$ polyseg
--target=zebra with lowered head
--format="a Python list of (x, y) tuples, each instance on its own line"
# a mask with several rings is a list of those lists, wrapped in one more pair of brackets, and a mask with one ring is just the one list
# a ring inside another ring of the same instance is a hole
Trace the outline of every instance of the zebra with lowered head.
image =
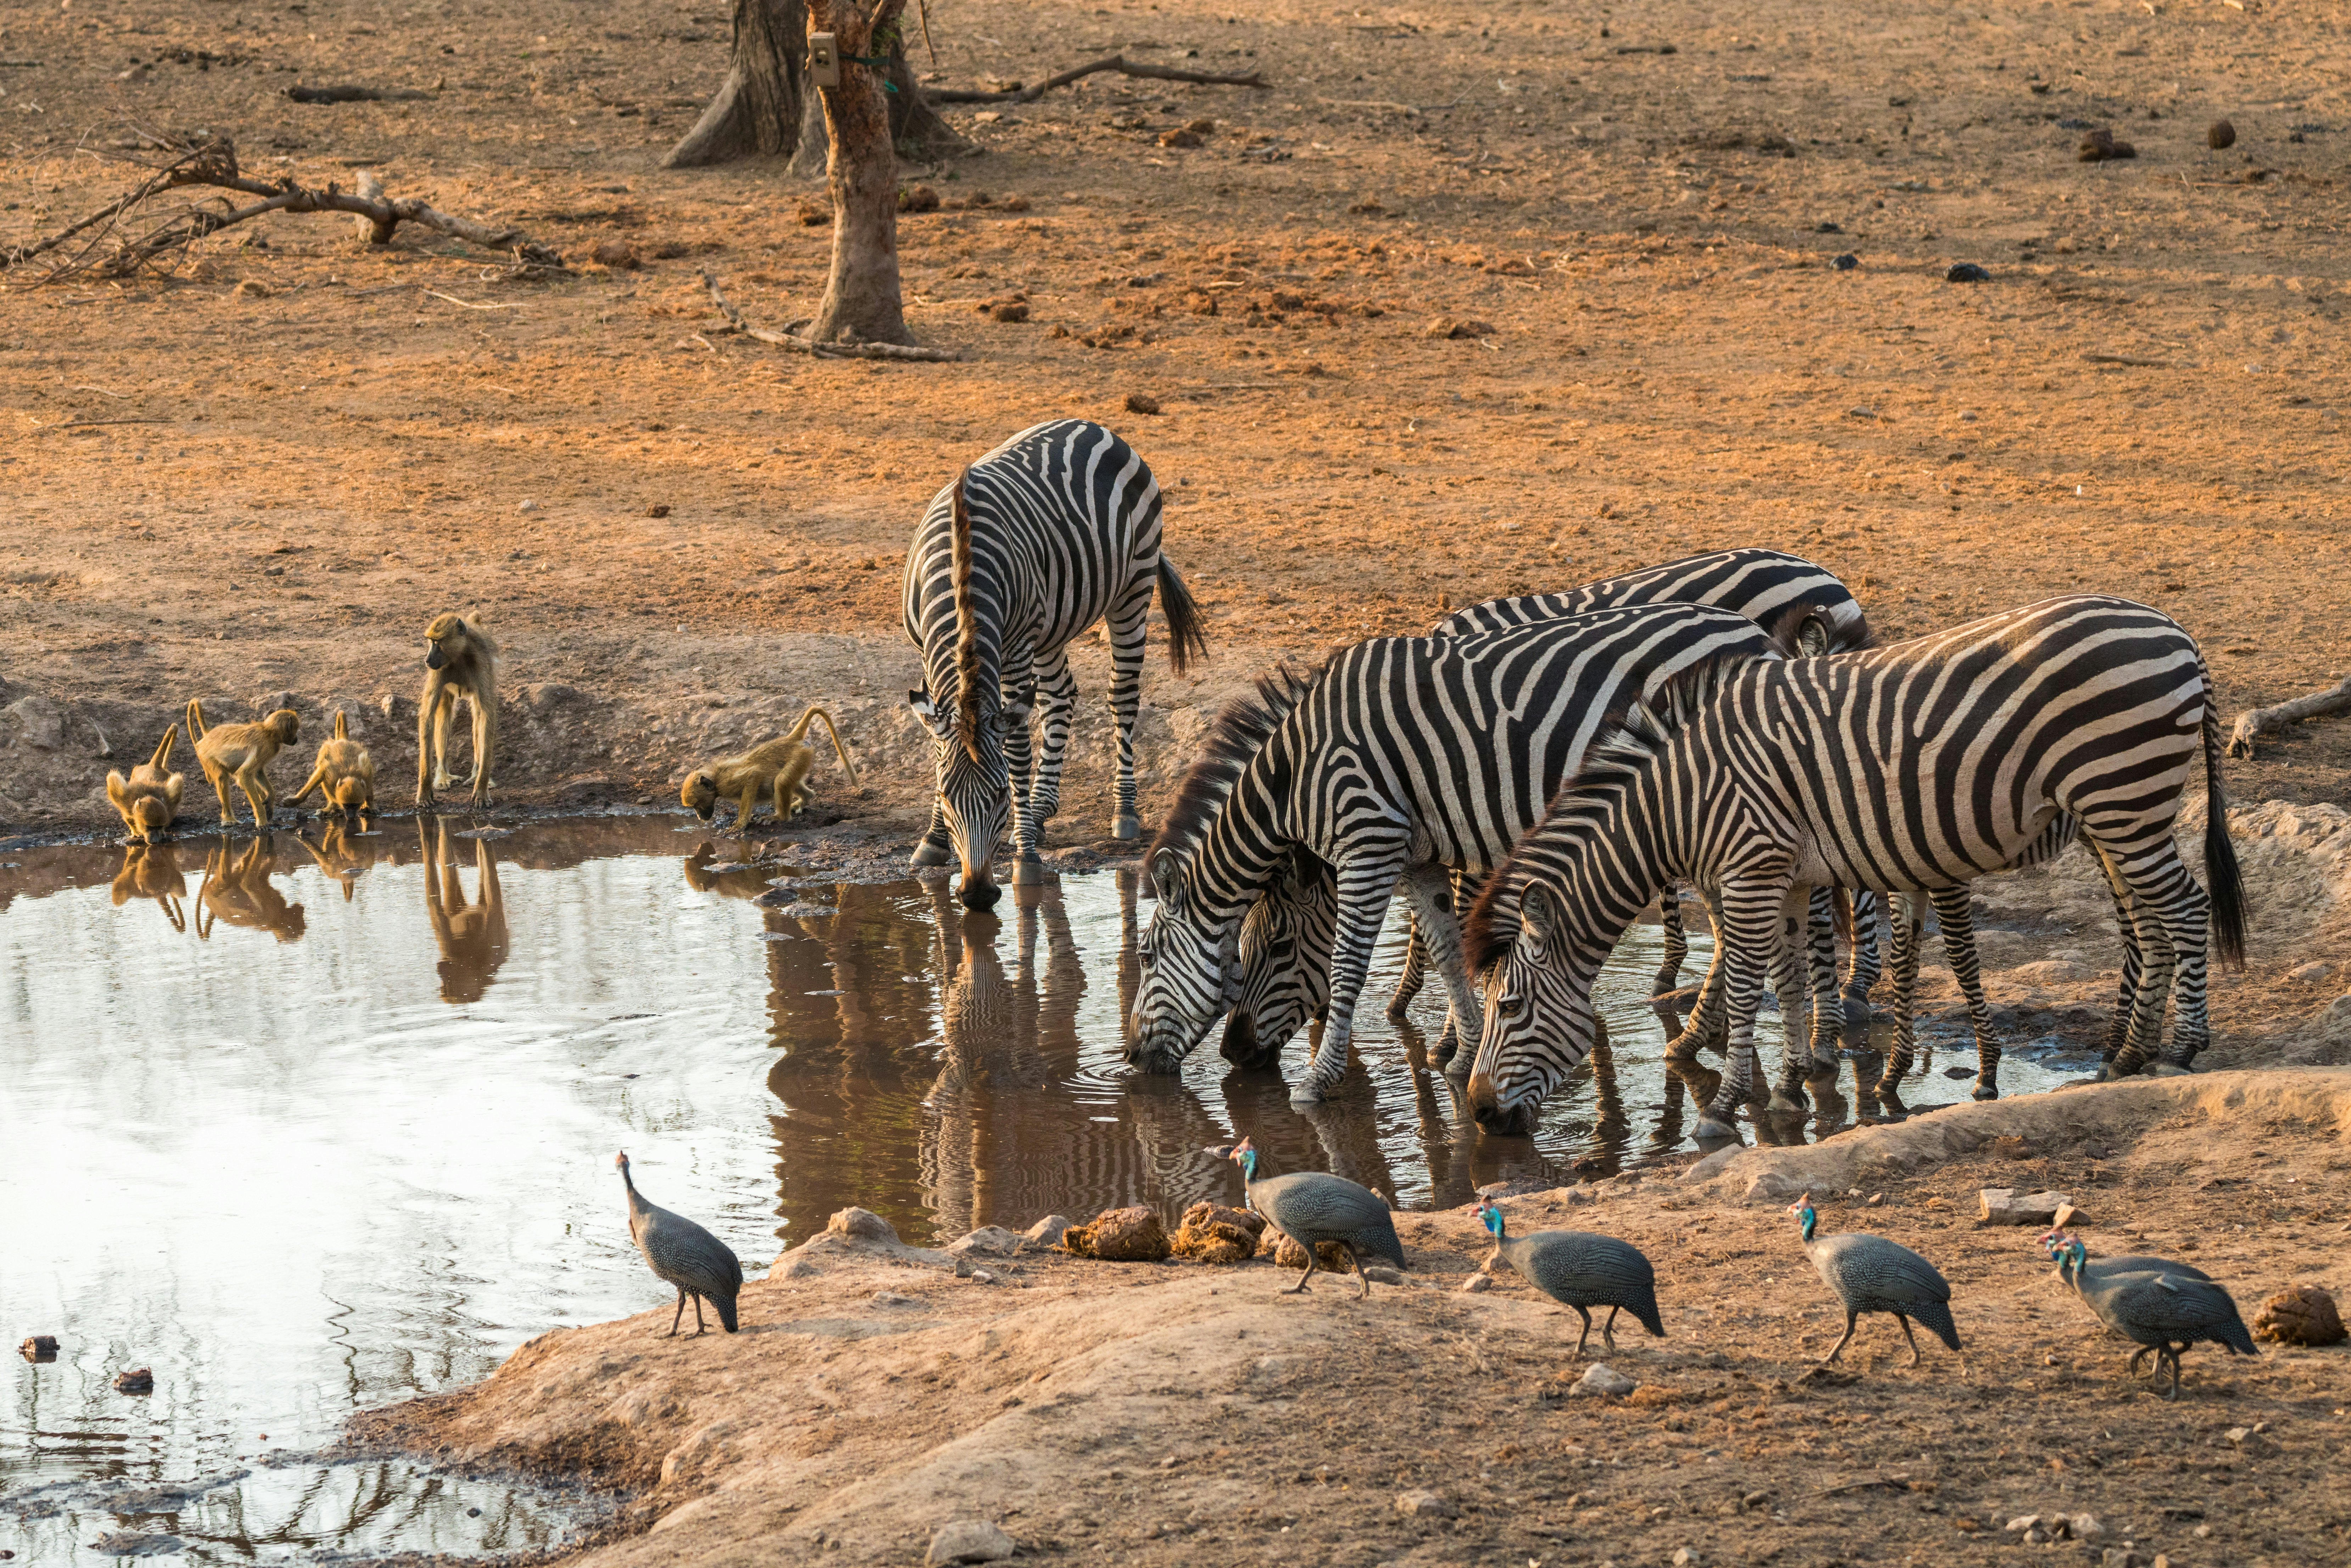
[[(1134, 741), (1148, 605), (1155, 584), (1167, 623), (1170, 664), (1179, 673), (1207, 650), (1193, 600), (1161, 548), (1162, 497), (1149, 468), (1122, 438), (1091, 421), (1061, 420), (1028, 428), (974, 463), (935, 497), (913, 537), (904, 580), (904, 629), (923, 653), (927, 685), (910, 694), (910, 704), (934, 736), (936, 794), (930, 828), (913, 856), (917, 867), (961, 861), (961, 902), (977, 910), (997, 903), (992, 858), (1008, 829), (1013, 838), (1015, 883), (1042, 880), (1038, 853), (1045, 821), (1058, 810), (1060, 780), (1077, 692), (1067, 645), (1106, 616), (1114, 664), (1111, 700), (1118, 737), (1113, 836), (1137, 840)], [(1041, 695), (1043, 743), (1032, 764), (1030, 722)]]
[(1336, 912), (1329, 960), (1329, 1018), (1308, 1079), (1292, 1089), (1293, 1102), (1322, 1101), (1337, 1086), (1347, 1061), (1353, 1010), (1392, 895), (1403, 884), (1469, 1045), (1480, 1014), (1459, 956), (1458, 918), (1446, 900), (1454, 872), (1481, 874), (1534, 822), (1612, 711), (1683, 669), (1709, 659), (1778, 658), (1782, 651), (1747, 616), (1703, 605), (1633, 606), (1458, 638), (1375, 638), (1339, 653), (1310, 677), (1285, 671), (1260, 679), (1257, 699), (1227, 705), (1144, 862), (1160, 904), (1144, 938), (1128, 1060), (1145, 1070), (1171, 1071), (1239, 995), (1239, 929), (1250, 909), (1302, 853), (1332, 868)]
[[(1468, 1097), (1481, 1125), (1512, 1131), (1530, 1125), (1540, 1102), (1587, 1052), (1593, 1036), (1592, 980), (1623, 930), (1663, 885), (1678, 878), (1718, 888), (1731, 1053), (1719, 1092), (1696, 1129), (1701, 1137), (1734, 1137), (1730, 1113), (1743, 1097), (1760, 985), (1785, 905), (1822, 884), (1913, 893), (1959, 885), (2017, 862), (2062, 812), (2072, 814), (2114, 883), (2127, 894), (2144, 953), (2136, 1008), (2158, 1019), (2176, 973), (2175, 1030), (2162, 1069), (2181, 1069), (2207, 1042), (2207, 939), (2228, 963), (2242, 958), (2243, 894), (2228, 832), (2214, 695), (2201, 653), (2189, 634), (2159, 612), (2116, 598), (2071, 594), (1878, 650), (1788, 662), (1721, 663), (1695, 672), (1590, 754), (1541, 822), (1487, 882), (1468, 925), (1469, 960), (1487, 971), (1484, 1025)], [(2202, 843), (2210, 895), (2181, 858), (2174, 831), (2200, 751), (2210, 816)]]

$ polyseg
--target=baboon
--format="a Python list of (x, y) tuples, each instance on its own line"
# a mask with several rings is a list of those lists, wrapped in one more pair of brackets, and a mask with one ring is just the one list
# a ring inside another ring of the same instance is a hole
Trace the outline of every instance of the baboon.
[(374, 770), (371, 758), (364, 746), (348, 738), (347, 715), (339, 708), (334, 715), (332, 737), (319, 748), (313, 773), (288, 803), (298, 805), (315, 789), (322, 794), (322, 815), (332, 811), (351, 819), (371, 812)]
[(463, 694), (471, 703), (474, 771), (469, 781), (475, 803), (486, 806), (493, 783), (492, 770), (498, 721), (496, 643), (485, 632), (454, 612), (436, 615), (427, 627), (426, 680), (419, 706), (417, 806), (425, 808), (434, 803), (434, 790), (454, 782), (447, 768), (448, 733), (458, 697)]
[(280, 748), (296, 741), (299, 727), (298, 716), (290, 708), (279, 709), (262, 721), (222, 725), (206, 731), (198, 700), (191, 699), (184, 716), (199, 764), (220, 800), (222, 825), (234, 825), (234, 815), (226, 790), (226, 780), (233, 779), (245, 794), (258, 827), (268, 825), (275, 799), (265, 771)]
[(118, 771), (109, 771), (106, 786), (108, 797), (126, 823), (127, 836), (142, 843), (152, 842), (152, 835), (168, 828), (177, 813), (183, 793), (183, 775), (168, 772), (169, 760), (179, 736), (178, 725), (168, 727), (150, 761), (134, 766), (127, 779)]
[(810, 705), (789, 734), (690, 773), (681, 787), (681, 801), (705, 821), (711, 820), (720, 800), (737, 800), (740, 809), (733, 831), (742, 832), (750, 822), (757, 800), (762, 793), (771, 793), (777, 824), (783, 824), (812, 798), (803, 782), (817, 756), (803, 738), (812, 719), (822, 718), (852, 788), (859, 786), (856, 770), (841, 740), (831, 715), (820, 706)]

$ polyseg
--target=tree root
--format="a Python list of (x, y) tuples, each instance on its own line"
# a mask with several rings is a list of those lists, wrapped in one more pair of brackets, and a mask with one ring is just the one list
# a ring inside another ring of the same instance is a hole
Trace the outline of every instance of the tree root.
[(1203, 84), (1264, 88), (1268, 85), (1257, 71), (1239, 76), (1191, 71), (1127, 60), (1119, 53), (1077, 67), (1033, 86), (998, 90), (962, 89), (926, 90), (925, 96), (932, 101), (948, 103), (1033, 102), (1050, 90), (1069, 85), (1090, 75), (1110, 70), (1130, 77)]
[(2262, 736), (2280, 733), (2294, 723), (2351, 709), (2351, 676), (2334, 687), (2267, 707), (2249, 710), (2237, 716), (2227, 747), (2229, 757), (2249, 758), (2255, 755), (2255, 741)]
[(765, 343), (816, 357), (932, 362), (958, 361), (962, 356), (955, 350), (879, 343), (823, 343), (790, 331), (777, 331), (751, 327), (737, 308), (725, 298), (714, 273), (705, 267), (701, 274), (716, 307), (730, 324), (726, 329)]

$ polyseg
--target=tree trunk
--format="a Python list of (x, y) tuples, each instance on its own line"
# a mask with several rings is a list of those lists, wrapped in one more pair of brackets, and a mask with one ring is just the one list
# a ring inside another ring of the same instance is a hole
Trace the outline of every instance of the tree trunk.
[(915, 80), (902, 39), (892, 48), (888, 76), (896, 90), (888, 95), (892, 138), (900, 155), (912, 159), (937, 159), (971, 151), (972, 144), (941, 117)]
[(752, 157), (790, 157), (802, 144), (805, 91), (804, 79), (808, 10), (804, 0), (734, 0), (729, 72), (696, 124), (661, 162), (664, 168), (699, 167)]
[(833, 33), (841, 60), (841, 86), (820, 89), (829, 133), (828, 183), (834, 211), (833, 248), (826, 291), (807, 335), (820, 343), (849, 340), (907, 345), (914, 341), (903, 317), (896, 233), (896, 162), (882, 72), (852, 59), (872, 55), (877, 36), (893, 51), (904, 0), (882, 0), (870, 20), (854, 0), (809, 0), (810, 29)]

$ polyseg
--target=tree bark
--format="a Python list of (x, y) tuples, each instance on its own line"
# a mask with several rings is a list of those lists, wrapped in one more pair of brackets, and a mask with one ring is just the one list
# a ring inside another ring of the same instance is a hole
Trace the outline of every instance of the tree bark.
[(727, 76), (697, 122), (661, 162), (664, 168), (699, 167), (753, 157), (792, 157), (801, 147), (808, 93), (804, 78), (808, 10), (805, 0), (733, 0), (733, 32)]
[(810, 29), (833, 33), (841, 60), (841, 86), (820, 89), (829, 134), (828, 183), (834, 211), (833, 248), (826, 291), (807, 334), (820, 343), (852, 340), (910, 345), (914, 340), (904, 320), (896, 233), (896, 162), (883, 71), (852, 61), (852, 57), (872, 57), (877, 38), (893, 52), (904, 0), (883, 0), (869, 16), (855, 0), (809, 0)]

